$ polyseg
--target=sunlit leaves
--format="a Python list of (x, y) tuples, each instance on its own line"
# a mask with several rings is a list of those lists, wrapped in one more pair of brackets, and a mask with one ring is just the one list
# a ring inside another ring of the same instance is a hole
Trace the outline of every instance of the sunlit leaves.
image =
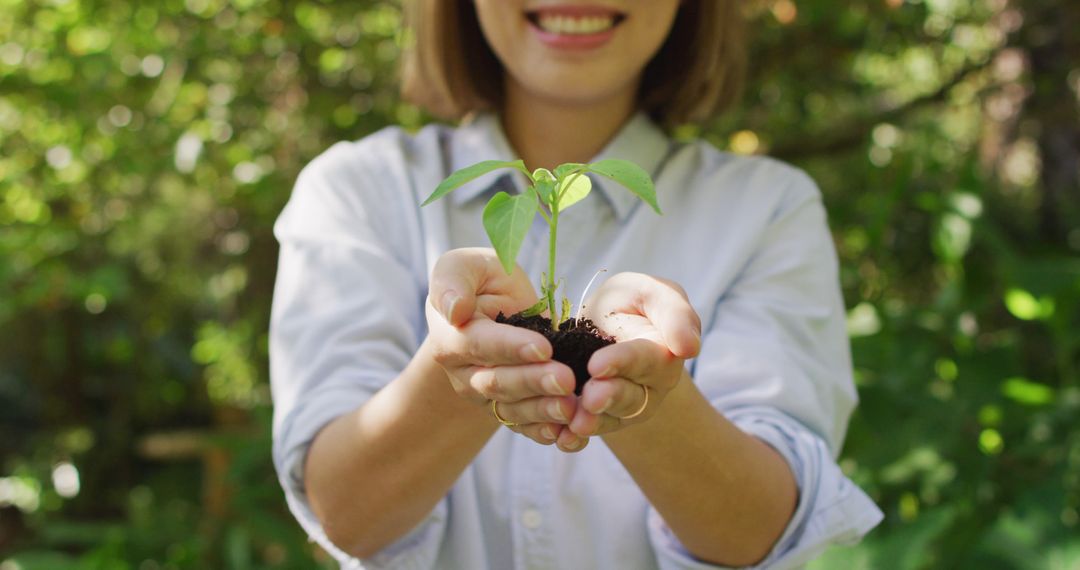
[(978, 447), (984, 454), (991, 455), (996, 455), (1001, 453), (1004, 447), (1004, 441), (999, 431), (992, 428), (988, 428), (981, 431), (978, 438)]
[(1047, 318), (1054, 314), (1055, 305), (1053, 299), (1049, 297), (1037, 298), (1027, 291), (1013, 287), (1006, 292), (1004, 301), (1007, 308), (1012, 315), (1021, 320), (1033, 320)]
[(864, 302), (859, 304), (848, 312), (847, 319), (847, 326), (848, 334), (853, 337), (870, 336), (876, 334), (881, 330), (882, 326), (881, 320), (875, 307), (869, 303)]
[(970, 221), (959, 215), (947, 212), (942, 218), (936, 234), (934, 244), (937, 250), (942, 257), (949, 260), (958, 260), (966, 254), (970, 246), (972, 230)]
[(1006, 380), (1002, 386), (1002, 393), (1008, 398), (1018, 403), (1031, 406), (1036, 406), (1045, 405), (1053, 402), (1055, 397), (1055, 392), (1052, 387), (1037, 383), (1022, 377), (1013, 377)]
[(207, 390), (209, 395), (215, 402), (245, 407), (253, 405), (252, 399), (257, 397), (254, 388), (258, 379), (256, 370), (252, 363), (251, 344), (251, 329), (245, 325), (229, 328), (215, 322), (207, 322), (201, 326), (191, 353), (194, 361), (206, 366)]
[(560, 210), (566, 209), (583, 199), (589, 194), (592, 188), (591, 180), (583, 173), (568, 176), (560, 181), (558, 192), (558, 206)]

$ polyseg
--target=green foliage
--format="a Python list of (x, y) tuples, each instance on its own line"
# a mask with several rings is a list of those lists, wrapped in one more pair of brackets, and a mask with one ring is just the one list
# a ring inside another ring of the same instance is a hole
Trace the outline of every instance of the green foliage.
[(556, 327), (569, 319), (570, 319), (573, 308), (573, 304), (568, 298), (564, 297), (562, 301), (561, 308), (559, 315), (556, 321)]
[(658, 215), (662, 213), (658, 204), (653, 183), (648, 173), (637, 165), (627, 161), (609, 159), (588, 165), (588, 171), (593, 172), (614, 180), (628, 189), (642, 200), (649, 204)]
[(516, 196), (512, 196), (502, 191), (493, 196), (485, 207), (483, 214), (483, 223), (487, 233), (505, 271), (508, 275), (512, 273), (518, 253), (536, 214), (538, 205), (537, 194), (531, 190)]
[[(549, 313), (553, 331), (568, 318), (571, 311), (569, 300), (564, 297), (561, 312), (556, 312), (555, 293), (558, 286), (555, 280), (555, 265), (559, 213), (583, 199), (591, 192), (592, 182), (585, 174), (592, 172), (609, 178), (624, 186), (649, 204), (659, 213), (653, 182), (648, 174), (638, 166), (625, 160), (608, 159), (592, 164), (569, 163), (557, 166), (554, 173), (544, 168), (538, 168), (531, 175), (520, 160), (509, 162), (488, 160), (461, 169), (449, 175), (421, 205), (426, 205), (442, 197), (467, 182), (497, 169), (514, 168), (524, 173), (530, 184), (522, 194), (515, 197), (500, 191), (490, 199), (483, 212), (483, 225), (507, 275), (512, 273), (521, 247), (536, 215), (542, 215), (549, 225), (549, 271), (541, 281), (542, 303)], [(541, 314), (534, 307), (525, 311), (526, 315)]]
[[(0, 0), (0, 331), (0, 565), (27, 568), (328, 568), (285, 510), (270, 462), (266, 334), (277, 249), (270, 228), (302, 166), (337, 140), (356, 139), (392, 123), (417, 129), (427, 118), (398, 98), (394, 68), (404, 41), (398, 3), (372, 1), (189, 0), (152, 3), (111, 0)], [(700, 136), (732, 152), (770, 154), (803, 166), (821, 186), (838, 247), (861, 404), (851, 425), (840, 466), (881, 505), (888, 519), (858, 547), (831, 551), (813, 568), (1076, 568), (1080, 557), (1080, 199), (1075, 162), (1078, 136), (1076, 3), (1041, 0), (939, 0), (862, 2), (757, 0), (744, 4), (754, 28), (749, 81), (741, 105), (707, 125), (677, 129), (678, 137)], [(77, 468), (77, 493), (70, 485), (63, 465)], [(544, 201), (558, 186), (535, 184)]]
[(435, 190), (421, 205), (423, 206), (435, 201), (457, 188), (468, 182), (492, 171), (504, 168), (515, 168), (527, 173), (523, 161), (519, 160), (510, 162), (493, 160), (487, 160), (461, 169), (453, 173), (440, 183)]
[(590, 192), (592, 188), (591, 180), (581, 172), (561, 180), (558, 184), (558, 207), (560, 211), (568, 208), (586, 197)]

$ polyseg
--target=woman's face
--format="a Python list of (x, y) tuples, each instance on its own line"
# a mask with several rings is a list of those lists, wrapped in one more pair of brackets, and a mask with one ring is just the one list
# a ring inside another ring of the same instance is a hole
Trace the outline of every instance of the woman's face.
[(641, 72), (666, 39), (678, 10), (679, 0), (474, 0), (485, 38), (509, 74), (508, 78), (521, 93), (559, 104), (596, 104), (615, 99), (631, 91), (636, 91)]

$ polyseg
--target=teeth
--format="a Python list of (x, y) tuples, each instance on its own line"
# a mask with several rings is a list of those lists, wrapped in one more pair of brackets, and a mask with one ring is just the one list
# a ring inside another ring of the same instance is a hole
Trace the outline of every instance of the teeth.
[(614, 16), (600, 16), (572, 17), (557, 15), (541, 15), (538, 20), (539, 25), (545, 32), (568, 35), (582, 35), (598, 33), (611, 28), (614, 24)]

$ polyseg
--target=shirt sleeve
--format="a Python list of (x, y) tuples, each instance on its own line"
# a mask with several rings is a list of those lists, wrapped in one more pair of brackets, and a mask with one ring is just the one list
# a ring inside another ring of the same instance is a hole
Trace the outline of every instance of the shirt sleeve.
[[(712, 322), (705, 329), (701, 354), (691, 367), (696, 384), (716, 408), (741, 429), (770, 444), (788, 462), (800, 491), (797, 509), (787, 527), (767, 557), (754, 568), (784, 569), (799, 568), (833, 544), (853, 544), (881, 521), (882, 513), (864, 492), (843, 475), (835, 459), (841, 447), (849, 417), (857, 401), (853, 380), (844, 309), (838, 285), (838, 264), (818, 189), (806, 175), (796, 170), (744, 268), (718, 303)], [(647, 528), (661, 568), (666, 570), (724, 568), (693, 559), (655, 510), (650, 508)]]
[[(330, 542), (311, 509), (305, 493), (303, 469), (310, 443), (321, 429), (338, 416), (353, 411), (398, 375), (411, 359), (426, 329), (422, 311), (427, 282), (394, 247), (394, 229), (389, 223), (408, 196), (376, 161), (378, 145), (361, 143), (339, 143), (311, 163), (299, 176), (291, 198), (274, 227), (281, 248), (270, 325), (271, 384), (274, 403), (273, 460), (290, 509), (308, 534), (346, 568), (430, 568), (445, 528), (447, 509), (444, 499), (414, 530), (370, 560), (353, 559)], [(398, 197), (386, 189), (396, 187)]]

